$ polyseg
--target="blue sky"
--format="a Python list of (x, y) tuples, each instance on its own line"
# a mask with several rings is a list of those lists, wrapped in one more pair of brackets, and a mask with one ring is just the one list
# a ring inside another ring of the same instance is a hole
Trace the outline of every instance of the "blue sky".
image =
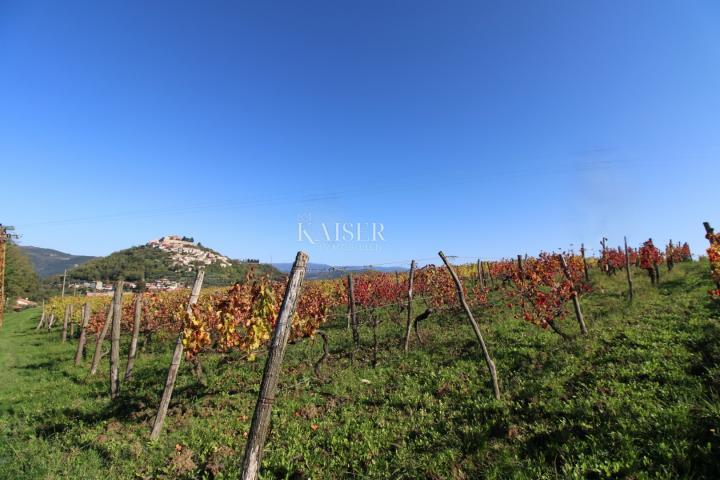
[[(97, 256), (170, 233), (189, 235), (230, 256), (287, 262), (302, 247), (314, 261), (336, 264), (373, 264), (434, 256), (439, 249), (460, 256), (494, 258), (585, 243), (593, 249), (604, 235), (616, 246), (626, 234), (635, 245), (648, 237), (689, 241), (696, 252), (704, 248), (702, 220), (720, 225), (717, 182), (720, 172), (720, 3), (708, 1), (486, 2), (353, 1), (301, 2), (0, 2), (0, 160), (3, 172), (0, 222), (16, 225), (24, 243)], [(382, 222), (384, 242), (298, 242), (298, 220), (328, 224)]]

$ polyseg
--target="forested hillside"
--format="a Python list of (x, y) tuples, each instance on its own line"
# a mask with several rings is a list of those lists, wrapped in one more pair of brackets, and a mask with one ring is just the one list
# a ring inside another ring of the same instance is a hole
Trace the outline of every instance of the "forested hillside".
[(20, 246), (20, 248), (29, 259), (40, 277), (48, 277), (52, 275), (62, 274), (64, 270), (75, 267), (95, 258), (91, 256), (74, 255), (52, 249), (32, 246)]

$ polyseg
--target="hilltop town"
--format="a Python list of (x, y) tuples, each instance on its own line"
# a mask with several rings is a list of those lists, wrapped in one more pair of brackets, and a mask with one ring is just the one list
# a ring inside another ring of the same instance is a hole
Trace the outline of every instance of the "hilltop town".
[(175, 266), (185, 266), (189, 270), (195, 265), (199, 263), (207, 265), (216, 264), (224, 268), (228, 267), (232, 264), (229, 258), (205, 248), (194, 242), (193, 238), (179, 236), (177, 235), (169, 235), (148, 242), (147, 246), (155, 248), (171, 253), (173, 262)]

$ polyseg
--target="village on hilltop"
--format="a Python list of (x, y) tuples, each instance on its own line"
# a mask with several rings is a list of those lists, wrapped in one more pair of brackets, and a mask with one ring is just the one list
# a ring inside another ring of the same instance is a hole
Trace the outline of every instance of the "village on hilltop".
[(177, 236), (179, 235), (168, 235), (155, 240), (151, 240), (147, 245), (171, 253), (173, 261), (176, 266), (187, 266), (189, 271), (195, 264), (201, 263), (206, 265), (217, 264), (223, 268), (231, 266), (230, 258), (203, 248), (196, 244), (192, 238)]
[[(229, 258), (205, 248), (194, 242), (193, 238), (176, 235), (169, 235), (149, 241), (146, 246), (170, 253), (174, 267), (186, 268), (189, 272), (197, 264), (208, 265), (215, 264), (225, 268), (231, 266), (231, 262)], [(114, 286), (112, 282), (93, 281), (69, 282), (66, 287), (67, 291), (75, 295), (79, 291), (88, 296), (111, 296), (114, 292)], [(185, 282), (164, 278), (148, 280), (144, 287), (149, 291), (170, 291), (189, 287)], [(137, 288), (137, 284), (129, 281), (124, 281), (125, 288), (133, 290)], [(248, 262), (257, 262), (257, 260), (248, 260)]]

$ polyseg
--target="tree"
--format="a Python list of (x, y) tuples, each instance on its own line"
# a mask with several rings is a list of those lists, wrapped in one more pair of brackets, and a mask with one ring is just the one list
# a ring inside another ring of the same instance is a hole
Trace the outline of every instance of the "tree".
[(18, 297), (34, 299), (38, 298), (40, 294), (40, 280), (29, 259), (18, 246), (8, 241), (6, 253), (6, 270), (5, 274), (6, 296), (12, 303)]

